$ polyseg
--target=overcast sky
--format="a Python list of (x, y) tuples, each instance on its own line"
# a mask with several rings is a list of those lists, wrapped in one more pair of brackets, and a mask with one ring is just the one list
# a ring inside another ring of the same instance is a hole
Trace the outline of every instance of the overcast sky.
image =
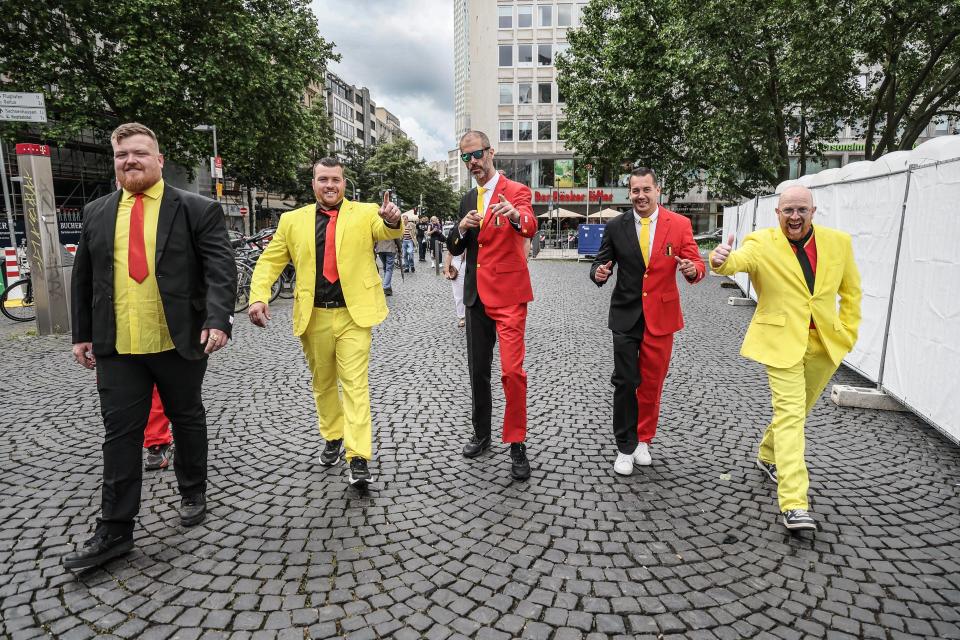
[(311, 5), (318, 20), (320, 35), (336, 44), (335, 51), (341, 55), (341, 61), (331, 65), (331, 70), (348, 83), (368, 88), (375, 103), (398, 116), (402, 129), (418, 144), (420, 156), (429, 161), (447, 159), (447, 151), (454, 147), (453, 77), (453, 3), (449, 0), (314, 0)]

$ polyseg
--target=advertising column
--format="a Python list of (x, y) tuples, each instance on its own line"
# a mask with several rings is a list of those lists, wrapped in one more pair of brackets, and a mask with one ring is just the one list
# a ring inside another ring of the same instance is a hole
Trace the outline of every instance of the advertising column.
[(16, 151), (21, 179), (27, 250), (36, 311), (38, 331), (40, 335), (69, 333), (70, 329), (67, 284), (62, 267), (58, 225), (55, 204), (49, 146), (45, 145), (29, 144), (16, 144)]

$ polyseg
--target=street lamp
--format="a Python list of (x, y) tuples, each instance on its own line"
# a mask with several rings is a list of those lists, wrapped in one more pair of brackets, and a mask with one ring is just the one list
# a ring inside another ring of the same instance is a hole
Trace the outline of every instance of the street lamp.
[(352, 186), (354, 197), (354, 201), (359, 201), (359, 193), (357, 189), (356, 182), (345, 175), (344, 178), (348, 185), (354, 185)]
[[(218, 158), (217, 133), (216, 125), (201, 124), (194, 127), (193, 131), (204, 132), (212, 132), (213, 138), (213, 150), (214, 158)], [(219, 182), (219, 178), (214, 175), (211, 175), (214, 181), (214, 188), (216, 196), (216, 200), (220, 203), (220, 192), (218, 188)], [(213, 170), (215, 167), (211, 167)], [(212, 174), (215, 172), (211, 171)]]

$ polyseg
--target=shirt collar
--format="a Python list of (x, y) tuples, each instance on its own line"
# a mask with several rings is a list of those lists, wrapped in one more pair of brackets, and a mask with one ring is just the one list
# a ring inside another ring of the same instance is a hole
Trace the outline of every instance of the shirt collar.
[(339, 211), (346, 199), (342, 199), (336, 203), (332, 209), (326, 209), (318, 200), (316, 207), (317, 212), (332, 211)]
[[(652, 223), (657, 221), (659, 213), (659, 206), (658, 204), (653, 214), (649, 218)], [(639, 215), (634, 208), (632, 209), (634, 216), (634, 220), (637, 225), (641, 224), (641, 219)]]
[[(153, 200), (156, 200), (162, 197), (164, 186), (164, 181), (161, 179), (149, 188), (143, 191), (143, 195)], [(136, 194), (124, 188), (123, 191), (123, 200), (132, 199)]]

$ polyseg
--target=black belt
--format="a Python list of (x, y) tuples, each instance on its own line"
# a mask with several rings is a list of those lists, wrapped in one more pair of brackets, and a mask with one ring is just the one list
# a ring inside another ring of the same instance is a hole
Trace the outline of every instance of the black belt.
[(333, 308), (340, 308), (346, 306), (345, 302), (341, 301), (323, 301), (319, 302), (315, 301), (314, 307), (319, 308), (324, 308), (328, 309)]

